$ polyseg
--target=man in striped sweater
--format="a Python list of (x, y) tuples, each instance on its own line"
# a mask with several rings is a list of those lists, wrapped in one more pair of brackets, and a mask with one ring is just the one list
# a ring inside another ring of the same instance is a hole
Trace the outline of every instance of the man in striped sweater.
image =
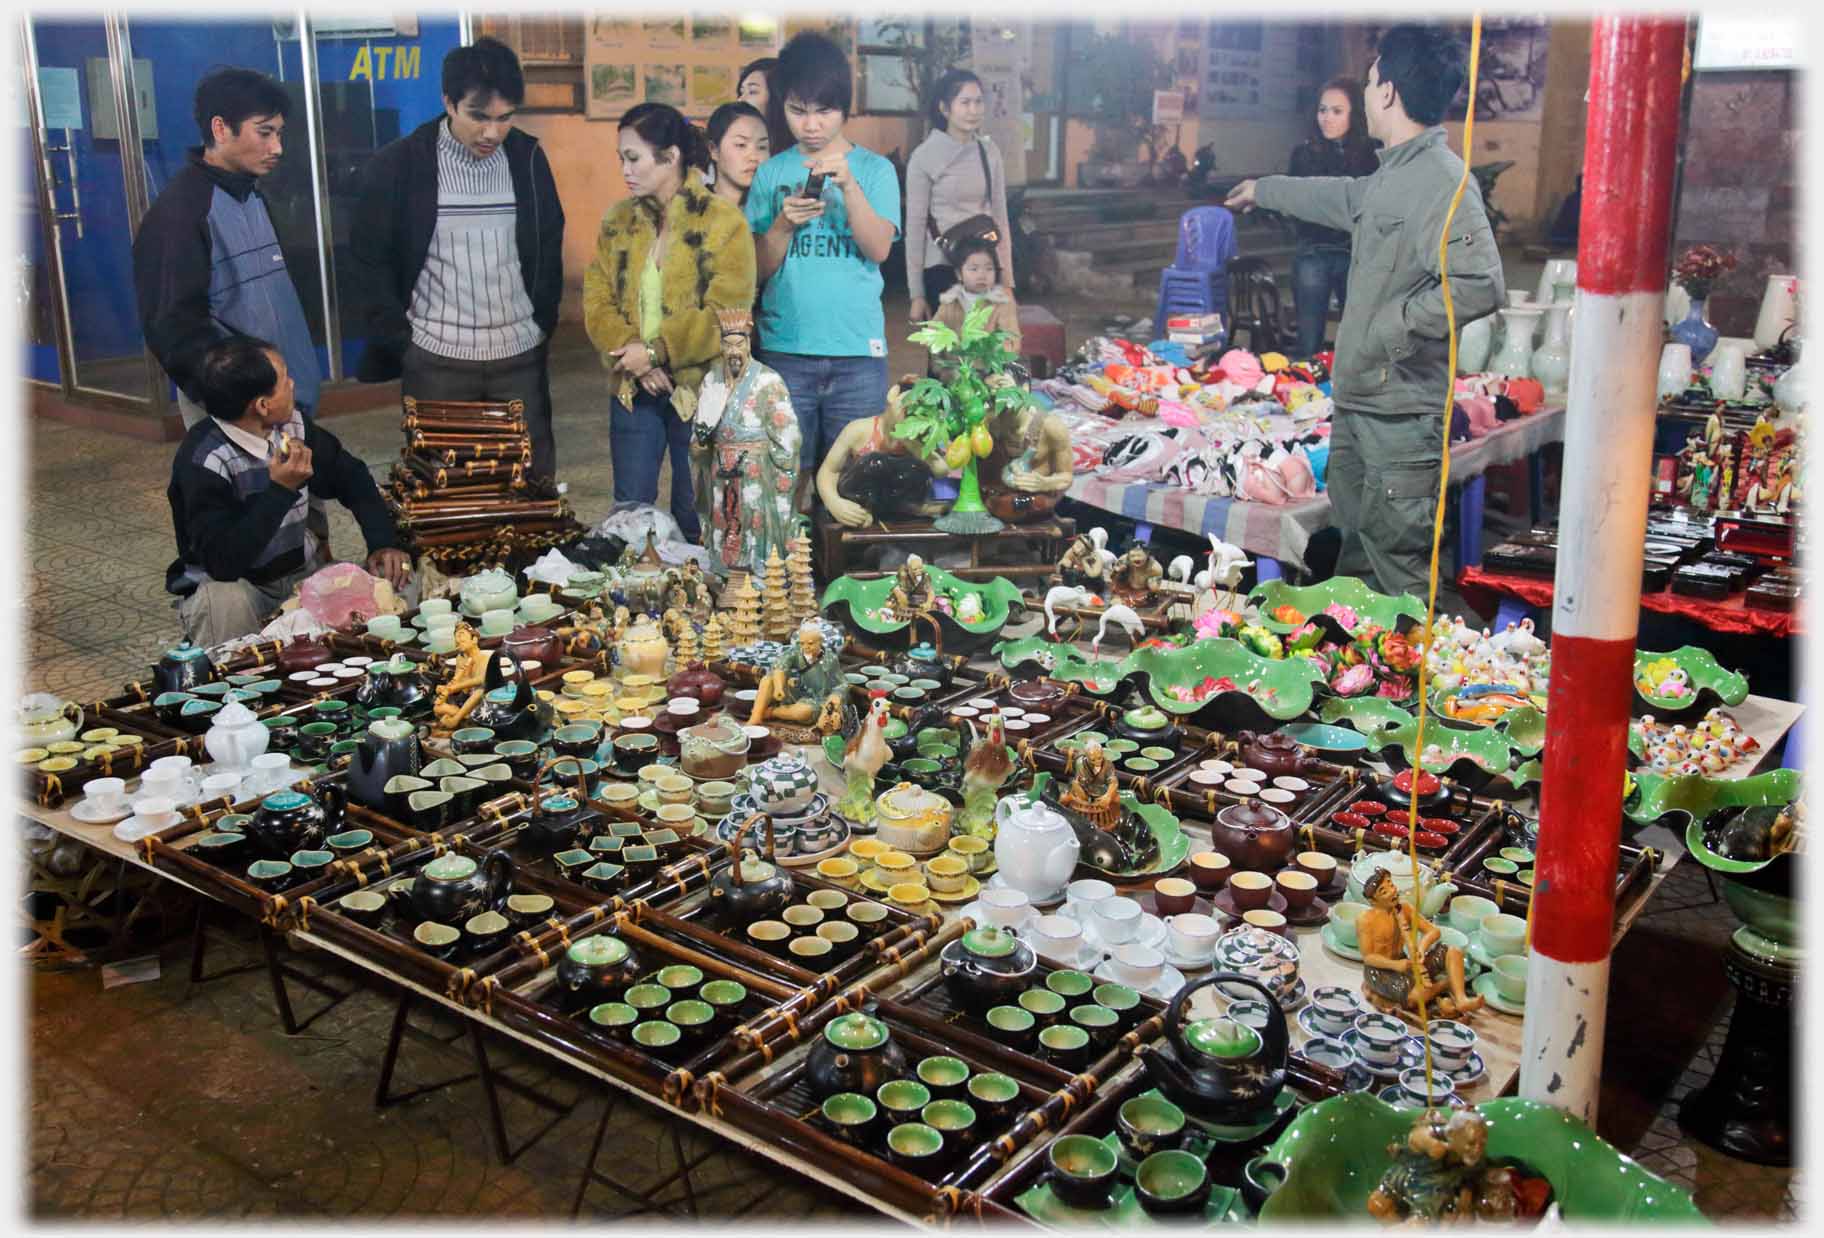
[(555, 450), (551, 426), (547, 353), (561, 298), (563, 213), (548, 160), (536, 140), (510, 124), (525, 94), (518, 58), (504, 44), (486, 37), (446, 55), (441, 76), (446, 113), (378, 151), (364, 172), (351, 233), (352, 267), (368, 341), (357, 370), (361, 381), (402, 380), (402, 394), (426, 400), (523, 400), (533, 449), (533, 472), (546, 479), (555, 475)]

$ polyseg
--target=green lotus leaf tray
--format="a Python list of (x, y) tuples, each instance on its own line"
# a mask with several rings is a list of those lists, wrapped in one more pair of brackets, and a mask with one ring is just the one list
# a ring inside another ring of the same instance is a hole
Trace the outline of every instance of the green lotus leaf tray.
[(1422, 625), (1425, 614), (1425, 602), (1409, 593), (1393, 597), (1379, 593), (1357, 577), (1338, 576), (1314, 585), (1293, 586), (1278, 578), (1260, 584), (1248, 597), (1248, 603), (1260, 607), (1262, 626), (1279, 635), (1290, 633), (1298, 626), (1272, 619), (1272, 611), (1289, 604), (1325, 629), (1331, 639), (1344, 642), (1354, 635), (1337, 620), (1322, 613), (1330, 604), (1339, 603), (1355, 610), (1363, 625), (1370, 624), (1397, 631), (1402, 616)]
[(1505, 734), (1517, 752), (1523, 756), (1535, 756), (1542, 752), (1546, 734), (1544, 712), (1530, 707), (1523, 707), (1509, 712), (1496, 724), (1496, 728)]
[[(1630, 819), (1642, 824), (1650, 824), (1668, 812), (1683, 811), (1700, 823), (1718, 808), (1789, 804), (1798, 797), (1802, 781), (1800, 770), (1780, 769), (1740, 779), (1710, 778), (1701, 775), (1665, 776), (1644, 772), (1635, 774), (1637, 791), (1624, 810)], [(1720, 864), (1739, 863), (1718, 858)]]
[[(1689, 1225), (1708, 1224), (1687, 1193), (1652, 1174), (1596, 1135), (1584, 1122), (1550, 1105), (1517, 1098), (1498, 1098), (1475, 1106), (1488, 1121), (1487, 1159), (1497, 1162), (1517, 1162), (1550, 1180), (1554, 1199), (1568, 1224), (1621, 1221)], [(1406, 1141), (1415, 1111), (1396, 1108), (1366, 1093), (1349, 1093), (1309, 1105), (1263, 1155), (1248, 1166), (1253, 1178), (1279, 1180), (1259, 1212), (1260, 1224), (1308, 1224), (1315, 1219), (1368, 1221), (1367, 1199), (1390, 1164), (1389, 1145)]]
[[(1745, 675), (1724, 669), (1709, 651), (1695, 646), (1687, 646), (1667, 652), (1637, 650), (1635, 660), (1634, 713), (1651, 714), (1658, 719), (1685, 719), (1700, 716), (1719, 703), (1730, 706), (1740, 705), (1748, 696), (1749, 684)], [(1638, 688), (1639, 677), (1648, 665), (1662, 659), (1671, 659), (1684, 671), (1693, 690), (1691, 696), (1678, 699), (1648, 696)]]
[[(1476, 791), (1504, 782), (1517, 793), (1526, 783), (1513, 781), (1521, 772), (1514, 769), (1516, 750), (1506, 735), (1494, 729), (1465, 730), (1441, 726), (1433, 719), (1426, 729), (1425, 748), (1438, 747), (1443, 758), (1424, 761), (1426, 772), (1448, 777)], [(1418, 720), (1414, 718), (1404, 725), (1382, 732), (1378, 738), (1382, 753), (1397, 769), (1414, 764)], [(1537, 761), (1528, 763), (1537, 774)]]
[(1372, 745), (1389, 732), (1413, 723), (1413, 713), (1393, 702), (1373, 696), (1361, 696), (1352, 698), (1334, 697), (1326, 700), (1319, 711), (1320, 722), (1331, 725), (1346, 724), (1369, 738)]
[(1367, 737), (1357, 731), (1342, 727), (1318, 723), (1294, 723), (1279, 728), (1279, 733), (1310, 749), (1331, 761), (1345, 763), (1353, 762), (1365, 754), (1370, 745)]
[[(940, 568), (928, 565), (925, 570), (934, 594), (976, 596), (982, 603), (983, 619), (967, 624), (951, 615), (932, 611), (945, 634), (945, 646), (973, 646), (1002, 628), (1022, 598), (1018, 586), (1000, 576), (986, 582), (967, 582)], [(880, 635), (903, 631), (912, 620), (889, 620), (880, 614), (897, 580), (891, 574), (867, 580), (845, 575), (831, 582), (822, 596), (822, 607), (863, 632)]]
[(1047, 641), (1041, 637), (1031, 636), (996, 644), (992, 650), (1006, 668), (1014, 669), (1028, 662), (1039, 667), (1047, 677), (1059, 682), (1076, 683), (1094, 695), (1107, 695), (1120, 685), (1123, 663), (1111, 660), (1092, 661), (1074, 645)]
[(1122, 803), (1145, 822), (1158, 845), (1157, 856), (1151, 864), (1139, 869), (1123, 871), (1102, 869), (1080, 861), (1079, 869), (1086, 872), (1118, 878), (1123, 880), (1162, 876), (1174, 871), (1184, 863), (1190, 852), (1190, 838), (1183, 831), (1176, 817), (1163, 806), (1155, 803), (1141, 803), (1131, 792), (1123, 791), (1120, 795)]
[[(1129, 654), (1123, 662), (1124, 674), (1145, 675), (1145, 692), (1160, 708), (1180, 717), (1208, 710), (1219, 714), (1226, 697), (1243, 696), (1275, 723), (1288, 722), (1310, 709), (1322, 671), (1303, 656), (1278, 660), (1259, 657), (1233, 638), (1203, 639), (1178, 649), (1143, 647)], [(1175, 686), (1193, 688), (1208, 678), (1220, 679), (1226, 677), (1241, 686), (1234, 690), (1191, 701), (1178, 699), (1170, 690)]]

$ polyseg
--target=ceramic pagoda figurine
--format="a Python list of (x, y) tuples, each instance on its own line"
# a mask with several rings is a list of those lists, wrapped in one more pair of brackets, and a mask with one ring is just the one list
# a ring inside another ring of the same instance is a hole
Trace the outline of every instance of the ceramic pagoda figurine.
[(667, 611), (663, 628), (671, 642), (674, 662), (677, 669), (686, 669), (699, 660), (699, 646), (695, 625), (685, 611)]
[(726, 656), (723, 644), (724, 632), (719, 614), (711, 613), (704, 630), (701, 649), (701, 659), (706, 666), (720, 661)]
[(811, 559), (811, 544), (808, 535), (802, 532), (792, 540), (787, 565), (789, 580), (789, 614), (793, 623), (801, 623), (806, 619), (817, 617), (819, 611), (815, 590)]
[(743, 574), (730, 593), (734, 613), (729, 626), (729, 635), (737, 646), (753, 643), (761, 638), (760, 597), (753, 587), (750, 576)]
[(765, 577), (763, 589), (764, 635), (769, 640), (788, 641), (794, 629), (789, 609), (789, 595), (784, 562), (779, 557), (777, 547), (769, 550), (765, 566)]

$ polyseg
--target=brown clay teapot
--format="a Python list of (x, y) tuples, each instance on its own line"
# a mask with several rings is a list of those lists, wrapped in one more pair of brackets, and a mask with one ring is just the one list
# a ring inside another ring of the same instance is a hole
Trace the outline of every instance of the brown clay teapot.
[(1238, 870), (1273, 873), (1289, 864), (1294, 842), (1291, 820), (1286, 814), (1269, 805), (1255, 801), (1247, 801), (1221, 809), (1211, 829), (1213, 847), (1226, 856)]
[(1269, 776), (1296, 775), (1308, 772), (1316, 766), (1316, 760), (1302, 751), (1295, 740), (1278, 732), (1264, 733), (1243, 732), (1240, 737), (1242, 741), (1241, 758), (1244, 764)]
[(721, 678), (699, 661), (676, 673), (667, 681), (667, 690), (671, 698), (686, 697), (698, 700), (705, 711), (715, 709), (721, 704), (726, 685)]
[(562, 644), (556, 633), (540, 625), (525, 625), (515, 629), (502, 639), (500, 648), (522, 662), (536, 660), (544, 667), (554, 667), (562, 655)]
[(306, 636), (293, 641), (278, 652), (276, 660), (278, 668), (287, 674), (312, 669), (333, 659), (332, 652), (321, 642)]

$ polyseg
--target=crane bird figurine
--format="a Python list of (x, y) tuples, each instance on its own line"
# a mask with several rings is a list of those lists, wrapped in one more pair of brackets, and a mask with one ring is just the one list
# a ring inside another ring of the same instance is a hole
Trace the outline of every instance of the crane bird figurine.
[(1099, 647), (1105, 636), (1110, 623), (1114, 623), (1126, 633), (1131, 644), (1137, 644), (1145, 634), (1145, 624), (1131, 607), (1123, 604), (1113, 604), (1104, 610), (1097, 634), (1092, 643), (1092, 659), (1099, 660)]
[(1253, 562), (1240, 547), (1221, 540), (1213, 533), (1208, 535), (1211, 547), (1207, 557), (1209, 564), (1207, 572), (1199, 574), (1199, 587), (1213, 592), (1219, 585), (1224, 591), (1221, 599), (1213, 599), (1215, 605), (1228, 609), (1235, 609), (1235, 590), (1239, 583), (1242, 569)]
[(1057, 627), (1058, 619), (1053, 607), (1060, 605), (1083, 607), (1088, 605), (1092, 596), (1091, 591), (1081, 586), (1058, 585), (1049, 589), (1044, 600), (1044, 611), (1047, 622), (1047, 632), (1055, 641), (1058, 637)]

